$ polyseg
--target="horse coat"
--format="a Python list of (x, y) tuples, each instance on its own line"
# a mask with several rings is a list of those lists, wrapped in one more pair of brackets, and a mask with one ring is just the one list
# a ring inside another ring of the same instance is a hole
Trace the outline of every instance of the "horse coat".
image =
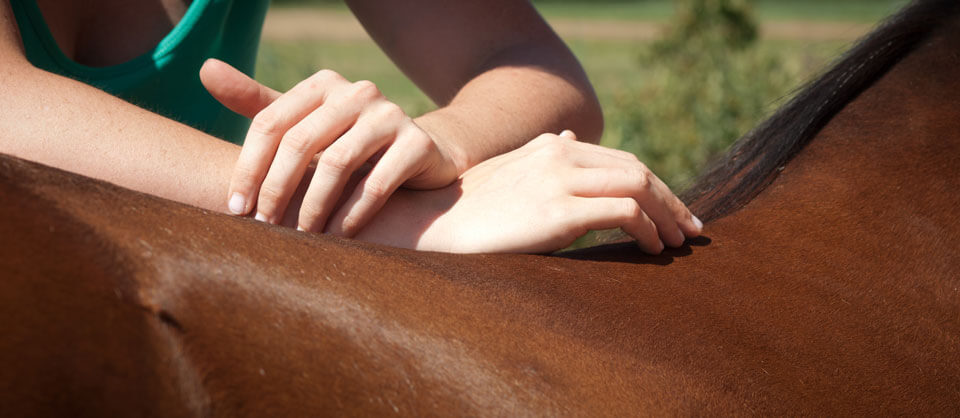
[(305, 234), (197, 209), (10, 157), (0, 156), (0, 416), (210, 416), (397, 415), (892, 414), (954, 415), (960, 408), (960, 107), (960, 22), (954, 1), (920, 1), (888, 22), (737, 146), (688, 196), (692, 209), (709, 221), (705, 236), (657, 256), (642, 255), (628, 242), (557, 255), (458, 255), (418, 252)]

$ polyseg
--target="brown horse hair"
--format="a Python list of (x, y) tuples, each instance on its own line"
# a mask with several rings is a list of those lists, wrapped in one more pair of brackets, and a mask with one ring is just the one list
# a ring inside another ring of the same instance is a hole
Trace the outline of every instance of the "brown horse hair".
[(793, 157), (797, 155), (838, 112), (881, 77), (931, 33), (960, 9), (958, 0), (917, 0), (888, 18), (875, 30), (858, 42), (856, 46), (840, 57), (830, 69), (800, 89), (797, 95), (770, 117), (737, 141), (724, 156), (712, 163), (680, 197), (704, 221), (715, 220), (738, 210), (766, 188)]

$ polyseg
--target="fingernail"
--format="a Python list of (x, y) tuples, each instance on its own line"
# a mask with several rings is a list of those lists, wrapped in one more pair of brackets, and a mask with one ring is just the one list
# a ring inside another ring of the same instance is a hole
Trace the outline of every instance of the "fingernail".
[(298, 225), (296, 229), (301, 232), (307, 232), (302, 227)]
[(229, 201), (228, 206), (230, 212), (236, 215), (240, 215), (244, 214), (245, 206), (245, 200), (243, 196), (239, 193), (234, 192)]
[(658, 241), (658, 254), (662, 252), (665, 248), (665, 246), (663, 242), (662, 241)]
[(575, 134), (570, 130), (564, 130), (558, 135), (562, 136), (571, 137), (575, 137)]
[(703, 224), (701, 220), (695, 216), (692, 216), (692, 220), (699, 230), (702, 230), (703, 228)]
[(255, 216), (255, 220), (262, 222), (267, 222), (267, 220), (266, 216), (258, 212)]

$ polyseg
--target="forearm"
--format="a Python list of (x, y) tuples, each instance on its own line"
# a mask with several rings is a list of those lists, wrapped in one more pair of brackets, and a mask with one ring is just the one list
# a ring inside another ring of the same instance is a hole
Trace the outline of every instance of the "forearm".
[[(227, 192), (231, 174), (241, 148), (192, 128), (139, 108), (82, 83), (37, 70), (13, 70), (9, 67), (0, 70), (5, 81), (0, 82), (0, 92), (5, 110), (0, 115), (0, 152), (103, 180), (131, 189), (210, 210), (227, 213)], [(381, 212), (382, 218), (364, 230), (360, 239), (415, 249), (428, 222), (421, 222), (419, 230), (409, 219), (427, 219), (436, 211), (434, 207), (442, 193), (400, 191)], [(295, 200), (288, 209), (283, 224), (295, 227), (301, 198), (310, 176), (306, 176)]]
[[(116, 183), (125, 187), (212, 210), (226, 212), (225, 193), (239, 148), (135, 107), (90, 88), (57, 76), (38, 74), (11, 74), (10, 68), (0, 70), (6, 76), (0, 84), (0, 95), (10, 111), (0, 113), (0, 151)], [(587, 149), (576, 152), (534, 152), (540, 147), (576, 142), (542, 137), (536, 146), (491, 159), (467, 172), (457, 182), (444, 188), (426, 191), (400, 190), (389, 199), (375, 218), (356, 236), (361, 240), (414, 249), (462, 252), (510, 251), (543, 252), (563, 247), (588, 229), (622, 226), (635, 229), (631, 234), (641, 237), (657, 237), (655, 228), (645, 232), (636, 227), (633, 207), (644, 200), (660, 202), (622, 191), (612, 191), (629, 205), (627, 216), (607, 206), (611, 199), (596, 199), (597, 205), (584, 206), (580, 196), (568, 203), (570, 188), (557, 173), (568, 173), (582, 163), (562, 158), (543, 161), (544, 156), (581, 155), (587, 150), (597, 154), (584, 161), (608, 158), (604, 166), (628, 163), (627, 159), (609, 158), (609, 152)], [(284, 226), (296, 225), (306, 184), (313, 177), (307, 172), (283, 218)], [(489, 210), (505, 199), (513, 203), (496, 211)], [(572, 220), (556, 219), (573, 212)], [(358, 181), (365, 173), (357, 172), (352, 181)], [(622, 178), (622, 171), (612, 171), (616, 179)], [(652, 245), (647, 251), (660, 252)], [(549, 207), (571, 208), (559, 211)], [(528, 176), (531, 171), (542, 176)]]
[(603, 130), (603, 119), (598, 102), (586, 77), (565, 46), (559, 43), (554, 45), (540, 43), (516, 46), (491, 57), (481, 68), (478, 74), (467, 82), (445, 106), (416, 119), (416, 123), (433, 136), (437, 142), (452, 148), (460, 172), (491, 157), (515, 149), (541, 133), (550, 132), (557, 133), (566, 129), (574, 130), (583, 141), (597, 143)]
[(413, 0), (401, 2), (386, 2), (371, 0), (347, 0), (348, 5), (372, 37), (407, 76), (441, 108), (417, 119), (417, 123), (452, 155), (460, 172), (490, 157), (515, 148), (544, 132), (558, 133), (566, 128), (575, 131), (582, 140), (597, 142), (602, 132), (603, 118), (595, 94), (578, 60), (527, 0), (495, 0), (456, 2), (441, 0)]
[(0, 151), (120, 185), (132, 189), (212, 210), (225, 211), (229, 175), (239, 151), (238, 147), (171, 120), (137, 107), (79, 82), (31, 68), (19, 68), (14, 65), (3, 69), (0, 90), (4, 111), (0, 113)]

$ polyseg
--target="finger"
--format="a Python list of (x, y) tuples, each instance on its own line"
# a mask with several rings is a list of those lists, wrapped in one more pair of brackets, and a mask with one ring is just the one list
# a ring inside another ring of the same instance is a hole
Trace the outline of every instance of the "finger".
[[(308, 165), (317, 153), (327, 148), (355, 123), (363, 107), (363, 102), (339, 99), (332, 99), (306, 117), (290, 129), (282, 138), (273, 161), (261, 186), (258, 201), (258, 214), (270, 222), (283, 213), (289, 200), (300, 181)], [(351, 172), (377, 150), (381, 144), (369, 142), (376, 138), (366, 137), (358, 141), (354, 139), (352, 147), (376, 147), (371, 153), (362, 152), (356, 156), (341, 154), (339, 157), (360, 158), (360, 161), (336, 161), (337, 167), (344, 171), (341, 176), (348, 177)], [(331, 158), (321, 159), (321, 163), (325, 162), (329, 165)]]
[(224, 62), (216, 59), (208, 59), (203, 65), (199, 73), (200, 79), (204, 86), (213, 97), (229, 109), (239, 114), (251, 119), (280, 96), (282, 94), (261, 84), (235, 68)]
[[(703, 222), (696, 216), (691, 213), (691, 219), (692, 227), (688, 230), (692, 231), (687, 235), (689, 239), (698, 236), (702, 233), (704, 226)], [(687, 206), (684, 204), (685, 208)], [(685, 229), (686, 234), (687, 229)]]
[(681, 231), (686, 238), (693, 238), (698, 236), (702, 233), (703, 225), (701, 221), (693, 215), (689, 209), (669, 188), (662, 180), (655, 176), (655, 180), (658, 184), (657, 186), (663, 193), (664, 198), (670, 210)]
[[(327, 226), (327, 231), (334, 234), (349, 237), (355, 236), (375, 215), (383, 206), (394, 191), (410, 178), (422, 171), (424, 158), (426, 151), (424, 147), (416, 145), (413, 135), (418, 135), (419, 131), (411, 131), (405, 136), (400, 136), (387, 150), (369, 174), (358, 184), (350, 196), (330, 219)], [(431, 140), (425, 137), (427, 141)]]
[(386, 124), (373, 123), (368, 118), (362, 117), (359, 121), (321, 154), (313, 177), (305, 195), (299, 217), (299, 229), (317, 232), (323, 231), (328, 219), (338, 205), (344, 186), (352, 173), (394, 138), (392, 128)]
[[(572, 146), (577, 148), (570, 153), (571, 162), (578, 167), (589, 168), (620, 167), (628, 171), (638, 170), (642, 173), (647, 173), (652, 182), (654, 191), (656, 190), (670, 210), (681, 231), (682, 235), (688, 238), (692, 238), (701, 235), (703, 223), (693, 215), (682, 201), (658, 178), (637, 159), (633, 154), (585, 143), (577, 143)], [(630, 179), (640, 175), (627, 173)]]
[(348, 83), (335, 72), (324, 70), (299, 83), (285, 94), (279, 97), (254, 117), (242, 148), (231, 178), (229, 208), (235, 214), (247, 214), (253, 207), (254, 198), (259, 194), (260, 186), (273, 162), (279, 143), (288, 130), (325, 102), (330, 90)]
[[(579, 155), (583, 155), (584, 157), (593, 156), (597, 156), (601, 158), (606, 157), (613, 157), (620, 161), (631, 164), (635, 164), (639, 163), (639, 160), (635, 154), (625, 151), (593, 144), (581, 142), (575, 142), (574, 145), (580, 151)], [(593, 159), (589, 160), (585, 160), (581, 164), (582, 166), (586, 167), (597, 166), (589, 164), (587, 161), (593, 162)], [(607, 163), (603, 163), (598, 166), (604, 166)]]
[[(633, 197), (644, 211), (654, 222), (663, 242), (672, 247), (679, 247), (684, 243), (685, 236), (677, 221), (682, 212), (689, 214), (685, 207), (677, 207), (675, 202), (679, 203), (667, 187), (648, 170), (641, 166), (636, 165), (629, 167), (613, 167), (580, 169), (570, 173), (567, 182), (569, 192), (577, 196), (588, 197)], [(674, 213), (681, 210), (679, 214)]]
[(564, 130), (558, 135), (561, 137), (566, 139), (577, 140), (576, 134), (573, 131), (569, 130)]
[(624, 151), (576, 141), (570, 141), (571, 137), (548, 134), (544, 134), (536, 138), (528, 144), (534, 149), (551, 148), (554, 152), (559, 152), (563, 157), (577, 166), (586, 168), (593, 167), (602, 167), (609, 166), (611, 157), (621, 162), (629, 164), (636, 164), (640, 162), (634, 154)]
[(576, 198), (570, 205), (569, 213), (575, 226), (581, 231), (620, 228), (636, 240), (638, 245), (645, 252), (651, 254), (660, 254), (665, 246), (658, 237), (657, 227), (641, 208), (634, 199), (630, 198), (598, 197), (600, 198)]
[[(675, 196), (664, 183), (657, 178), (632, 154), (591, 144), (569, 141), (558, 141), (559, 136), (546, 134), (536, 138), (534, 146), (551, 153), (551, 158), (558, 158), (573, 166), (596, 170), (591, 177), (568, 179), (574, 187), (572, 193), (593, 196), (632, 196), (637, 200), (655, 222), (664, 242), (671, 246), (681, 246), (686, 236), (696, 236), (700, 233), (696, 222), (685, 206)], [(604, 168), (618, 169), (622, 172), (604, 172)]]

